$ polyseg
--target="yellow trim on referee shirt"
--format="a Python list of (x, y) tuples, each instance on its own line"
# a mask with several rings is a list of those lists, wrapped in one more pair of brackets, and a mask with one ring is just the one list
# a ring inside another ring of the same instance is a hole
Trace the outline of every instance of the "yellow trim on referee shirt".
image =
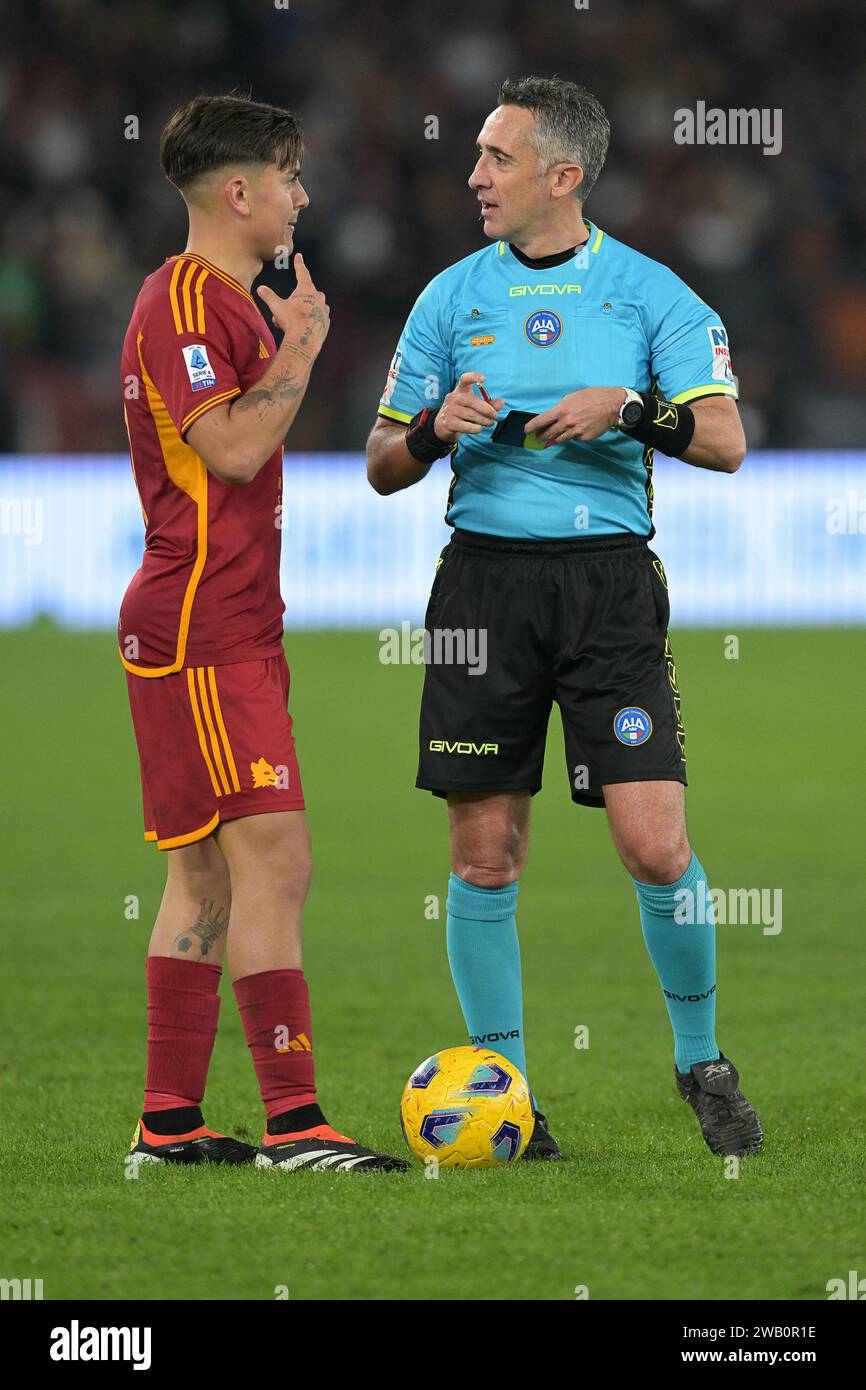
[(735, 387), (719, 384), (714, 384), (694, 388), (677, 394), (669, 398), (671, 403), (678, 404), (686, 403), (697, 398), (712, 395), (728, 395), (736, 398), (738, 394)]
[(591, 249), (591, 254), (597, 254), (601, 245), (604, 235), (603, 229), (596, 228), (596, 237), (593, 245)]
[(385, 406), (380, 405), (378, 409), (378, 414), (389, 419), (402, 423), (409, 423), (413, 417), (405, 412), (397, 411)]

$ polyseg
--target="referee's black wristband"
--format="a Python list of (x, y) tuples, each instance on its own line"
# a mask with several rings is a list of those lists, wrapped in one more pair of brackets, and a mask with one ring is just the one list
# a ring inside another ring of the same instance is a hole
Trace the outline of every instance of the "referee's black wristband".
[(695, 418), (693, 410), (687, 404), (677, 404), (657, 397), (649, 393), (641, 392), (640, 396), (643, 406), (643, 417), (633, 426), (622, 424), (619, 428), (640, 442), (672, 457), (681, 457), (691, 443), (695, 428)]
[(410, 454), (420, 463), (430, 463), (451, 453), (455, 446), (452, 442), (443, 441), (435, 433), (434, 424), (438, 409), (424, 408), (413, 417), (406, 430), (405, 441)]

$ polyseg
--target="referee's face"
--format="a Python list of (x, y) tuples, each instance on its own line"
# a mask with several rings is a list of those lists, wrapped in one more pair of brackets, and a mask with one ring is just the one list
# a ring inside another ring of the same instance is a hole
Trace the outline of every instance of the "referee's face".
[(551, 175), (539, 173), (538, 156), (533, 144), (534, 116), (524, 107), (505, 105), (497, 108), (488, 117), (477, 139), (479, 158), (468, 182), (479, 201), (484, 232), (491, 239), (510, 241), (518, 245), (547, 230), (554, 204), (551, 194)]

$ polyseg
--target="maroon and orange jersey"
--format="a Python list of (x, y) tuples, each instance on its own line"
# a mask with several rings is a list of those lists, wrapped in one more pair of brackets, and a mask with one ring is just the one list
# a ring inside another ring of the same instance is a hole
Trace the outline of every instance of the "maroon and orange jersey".
[(228, 274), (197, 255), (186, 253), (172, 258), (146, 279), (137, 299), (124, 342), (122, 374), (132, 467), (146, 525), (144, 560), (122, 599), (118, 643), (125, 668), (136, 675), (156, 677), (193, 667), (266, 659), (282, 651), (282, 603), (279, 587), (282, 450), (276, 451), (249, 485), (233, 486), (216, 480), (186, 441), (186, 432), (205, 412), (246, 392), (263, 374), (276, 345), (251, 295)]

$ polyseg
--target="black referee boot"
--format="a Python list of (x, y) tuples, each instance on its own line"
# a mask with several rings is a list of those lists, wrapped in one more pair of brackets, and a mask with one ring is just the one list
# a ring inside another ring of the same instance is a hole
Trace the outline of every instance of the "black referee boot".
[(535, 1110), (533, 1132), (521, 1157), (522, 1160), (561, 1160), (563, 1156), (556, 1141), (550, 1133), (547, 1127), (547, 1119), (542, 1113)]
[(762, 1146), (763, 1134), (760, 1122), (753, 1108), (739, 1089), (739, 1076), (735, 1065), (721, 1053), (718, 1059), (694, 1064), (687, 1073), (682, 1073), (674, 1066), (677, 1088), (683, 1100), (688, 1102), (697, 1115), (705, 1141), (714, 1154), (743, 1156), (757, 1153)]

